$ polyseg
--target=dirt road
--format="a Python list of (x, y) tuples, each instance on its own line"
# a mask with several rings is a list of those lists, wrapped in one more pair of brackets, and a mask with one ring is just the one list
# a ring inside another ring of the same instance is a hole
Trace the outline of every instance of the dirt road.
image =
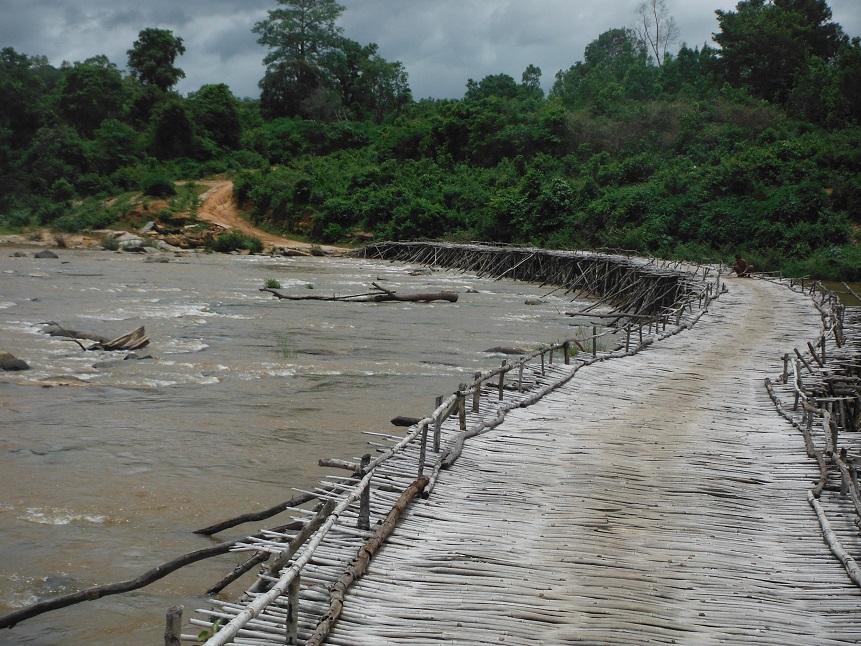
[[(207, 221), (227, 229), (233, 229), (258, 238), (264, 243), (265, 248), (279, 247), (308, 251), (313, 245), (308, 243), (273, 234), (256, 227), (244, 218), (233, 196), (233, 181), (224, 179), (202, 180), (197, 183), (209, 188), (200, 196), (201, 204), (198, 210), (197, 217), (201, 220)], [(339, 247), (325, 245), (320, 247), (328, 254), (339, 254), (347, 250)]]

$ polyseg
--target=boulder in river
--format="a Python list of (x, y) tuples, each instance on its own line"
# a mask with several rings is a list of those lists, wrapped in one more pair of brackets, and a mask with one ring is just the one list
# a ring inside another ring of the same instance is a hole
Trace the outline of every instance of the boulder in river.
[(60, 257), (51, 250), (46, 249), (39, 252), (34, 253), (34, 258), (45, 259), (57, 259)]
[(30, 366), (24, 361), (11, 354), (3, 352), (0, 352), (0, 370), (7, 371), (21, 371), (30, 369)]
[(545, 302), (538, 298), (527, 298), (524, 302), (524, 304), (529, 305), (540, 305), (544, 303)]
[(20, 251), (17, 251), (10, 255), (12, 256), (9, 257), (17, 257), (15, 258), (27, 257), (27, 254), (24, 253)]

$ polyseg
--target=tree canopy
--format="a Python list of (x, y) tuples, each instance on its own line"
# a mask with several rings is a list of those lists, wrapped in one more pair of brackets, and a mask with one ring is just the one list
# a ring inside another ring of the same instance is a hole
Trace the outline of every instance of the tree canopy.
[(745, 0), (719, 13), (715, 45), (673, 48), (668, 39), (670, 19), (661, 0), (646, 1), (648, 32), (621, 26), (601, 32), (558, 73), (546, 98), (539, 67), (528, 64), (518, 79), (502, 70), (467, 81), (462, 99), (413, 101), (404, 65), (384, 58), (377, 44), (354, 41), (337, 26), (343, 7), (327, 0), (282, 1), (254, 29), (267, 49), (260, 98), (237, 99), (224, 83), (209, 83), (183, 97), (173, 89), (182, 74), (175, 61), (185, 51), (181, 38), (164, 29), (144, 29), (129, 51), (129, 75), (99, 55), (54, 67), (43, 57), (0, 49), (0, 228), (47, 225), (63, 231), (107, 226), (121, 217), (138, 218), (123, 205), (156, 185), (169, 200), (173, 181), (227, 173), (235, 180), (235, 195), (251, 218), (275, 229), (327, 242), (374, 236), (480, 239), (561, 247), (619, 247), (652, 254), (705, 260), (740, 251), (759, 267), (847, 279), (861, 277), (861, 40), (847, 38), (823, 0)]
[(140, 32), (137, 39), (128, 53), (128, 64), (133, 76), (137, 78), (144, 84), (154, 86), (164, 91), (174, 86), (178, 80), (185, 77), (185, 73), (174, 65), (176, 58), (185, 53), (185, 49), (182, 38), (176, 37), (170, 30), (153, 28), (147, 28)]

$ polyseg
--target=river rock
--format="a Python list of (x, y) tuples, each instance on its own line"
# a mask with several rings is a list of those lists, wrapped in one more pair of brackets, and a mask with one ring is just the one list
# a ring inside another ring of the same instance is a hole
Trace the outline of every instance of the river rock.
[(536, 305), (540, 305), (544, 303), (545, 302), (540, 299), (536, 298), (529, 298), (524, 301), (525, 305), (529, 305), (533, 306)]
[(17, 257), (15, 258), (27, 257), (27, 254), (24, 253), (19, 251), (17, 251), (10, 255), (12, 256), (9, 257)]
[(0, 370), (7, 371), (21, 371), (30, 369), (30, 366), (24, 361), (8, 353), (0, 352)]
[(152, 220), (148, 222), (138, 231), (142, 234), (144, 234), (154, 230), (156, 222)]
[(46, 249), (39, 252), (34, 253), (33, 256), (40, 259), (57, 259), (60, 257), (51, 250)]
[(141, 252), (145, 251), (144, 243), (144, 239), (136, 235), (124, 232), (115, 238), (116, 241), (120, 250), (128, 252)]

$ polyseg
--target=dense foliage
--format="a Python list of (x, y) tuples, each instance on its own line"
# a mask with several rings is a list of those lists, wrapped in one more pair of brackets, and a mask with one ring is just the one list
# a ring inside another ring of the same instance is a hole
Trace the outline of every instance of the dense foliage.
[(332, 0), (283, 0), (255, 30), (269, 50), (261, 100), (236, 100), (225, 85), (209, 85), (184, 98), (169, 89), (179, 77), (173, 61), (183, 42), (169, 34), (142, 35), (131, 51), (144, 50), (128, 77), (102, 56), (56, 69), (45, 60), (6, 49), (0, 53), (0, 209), (7, 225), (58, 222), (68, 229), (84, 201), (125, 191), (166, 192), (169, 180), (232, 171), (236, 195), (254, 221), (327, 243), (367, 237), (480, 239), (564, 247), (618, 247), (669, 256), (712, 258), (741, 252), (759, 267), (861, 279), (861, 43), (844, 35), (824, 0), (743, 0), (734, 11), (718, 11), (717, 48), (682, 48), (674, 55), (648, 41), (643, 31), (621, 27), (598, 35), (578, 62), (558, 72), (547, 97), (540, 87), (541, 70), (529, 64), (519, 82), (505, 73), (468, 81), (463, 99), (411, 101), (402, 65), (382, 60), (376, 47), (347, 40), (335, 24), (343, 8)]

